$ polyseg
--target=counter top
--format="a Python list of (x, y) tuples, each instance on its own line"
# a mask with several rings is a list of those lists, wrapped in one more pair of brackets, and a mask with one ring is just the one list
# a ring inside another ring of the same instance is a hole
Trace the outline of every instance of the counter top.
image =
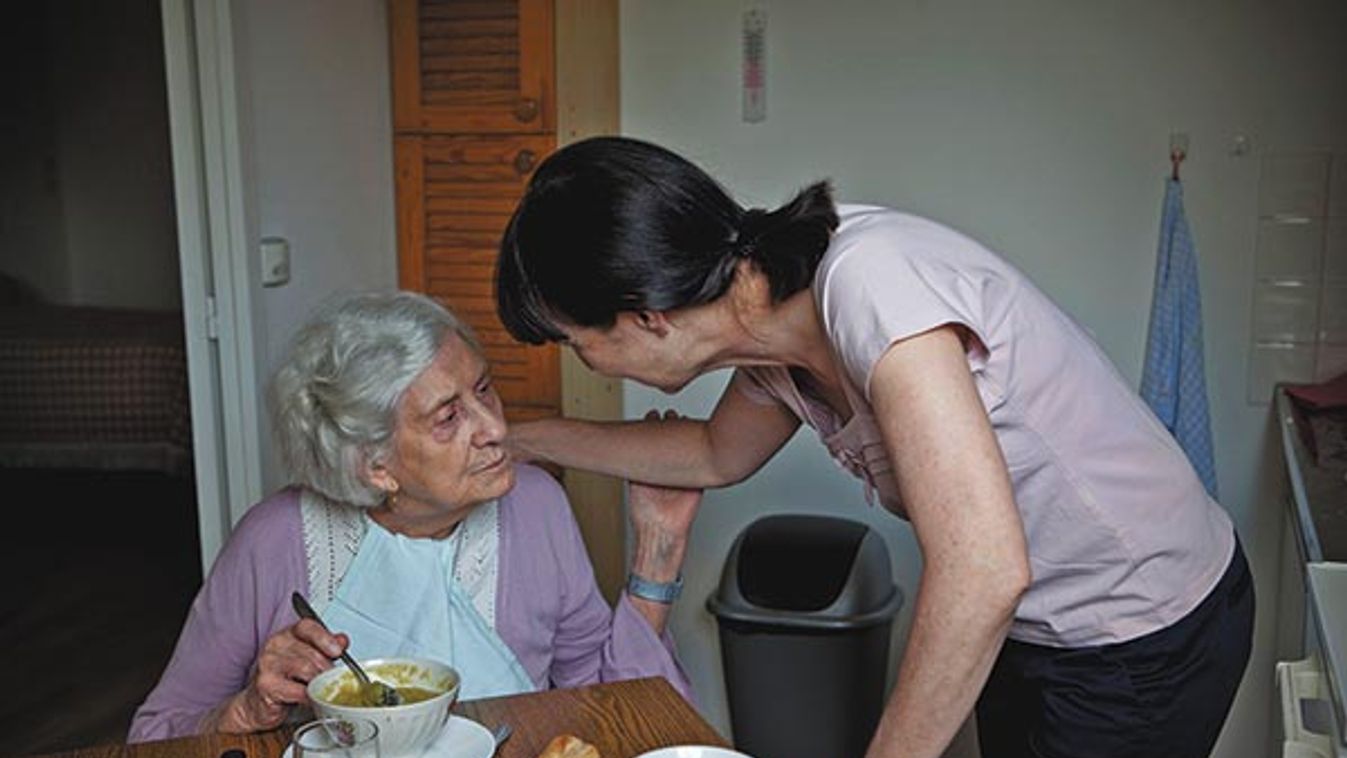
[(1301, 435), (1303, 420), (1293, 411), (1292, 402), (1283, 390), (1278, 390), (1276, 397), (1282, 443), (1293, 499), (1292, 507), (1299, 528), (1297, 537), (1305, 560), (1309, 562), (1347, 562), (1347, 478), (1343, 471), (1323, 468), (1316, 464)]

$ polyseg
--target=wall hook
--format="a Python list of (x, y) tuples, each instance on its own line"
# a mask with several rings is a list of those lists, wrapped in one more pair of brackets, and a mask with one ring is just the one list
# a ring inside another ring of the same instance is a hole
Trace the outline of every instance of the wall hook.
[(1171, 178), (1177, 182), (1180, 178), (1180, 165), (1185, 159), (1187, 155), (1189, 143), (1188, 133), (1176, 132), (1170, 135), (1169, 147), (1170, 151), (1170, 158), (1172, 169)]

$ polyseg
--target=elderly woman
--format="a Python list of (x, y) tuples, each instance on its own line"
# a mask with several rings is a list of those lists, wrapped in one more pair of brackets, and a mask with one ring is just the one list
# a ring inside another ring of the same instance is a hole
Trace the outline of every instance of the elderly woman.
[[(686, 695), (691, 692), (665, 628), (672, 593), (651, 590), (677, 585), (687, 532), (700, 502), (699, 492), (631, 485), (629, 496), (635, 541), (631, 584), (614, 611), (601, 597), (564, 492), (549, 475), (535, 468), (514, 464), (501, 444), (507, 431), (498, 394), (474, 336), (452, 314), (422, 295), (399, 293), (353, 296), (325, 310), (303, 328), (271, 388), (274, 425), (294, 485), (256, 504), (236, 527), (199, 593), (165, 674), (134, 717), (130, 742), (214, 731), (245, 732), (275, 727), (306, 700), (305, 685), (347, 647), (356, 658), (416, 654), (447, 661), (463, 672), (462, 696), (467, 699), (661, 674)], [(337, 635), (295, 617), (289, 596), (303, 591)]]

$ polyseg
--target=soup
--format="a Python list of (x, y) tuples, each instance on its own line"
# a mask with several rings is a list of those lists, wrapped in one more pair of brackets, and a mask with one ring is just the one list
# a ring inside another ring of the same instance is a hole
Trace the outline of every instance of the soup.
[[(352, 707), (377, 707), (367, 702), (358, 681), (347, 680), (334, 692), (326, 693), (325, 700), (331, 704)], [(412, 686), (398, 686), (394, 688), (399, 694), (404, 705), (425, 701), (442, 694), (442, 690), (438, 691), (422, 687)]]
[[(404, 705), (423, 702), (457, 689), (458, 683), (457, 673), (451, 670), (436, 672), (406, 660), (396, 660), (384, 661), (374, 660), (365, 662), (364, 667), (371, 677), (398, 692)], [(360, 683), (349, 670), (345, 670), (324, 684), (314, 697), (318, 700), (337, 706), (364, 708), (384, 707), (370, 701), (371, 693), (363, 692)]]

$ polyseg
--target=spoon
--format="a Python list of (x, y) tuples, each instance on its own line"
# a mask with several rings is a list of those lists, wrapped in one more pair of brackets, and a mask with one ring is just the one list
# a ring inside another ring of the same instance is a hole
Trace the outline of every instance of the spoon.
[[(343, 651), (339, 657), (359, 680), (362, 699), (368, 707), (395, 706), (402, 704), (402, 696), (396, 689), (376, 680), (372, 680), (347, 652)], [(312, 620), (327, 630), (328, 628), (300, 593), (294, 592), (292, 596), (292, 604), (296, 612), (301, 618)]]
[(493, 746), (493, 756), (498, 752), (502, 744), (512, 733), (512, 727), (508, 724), (502, 724), (493, 731), (494, 748)]

